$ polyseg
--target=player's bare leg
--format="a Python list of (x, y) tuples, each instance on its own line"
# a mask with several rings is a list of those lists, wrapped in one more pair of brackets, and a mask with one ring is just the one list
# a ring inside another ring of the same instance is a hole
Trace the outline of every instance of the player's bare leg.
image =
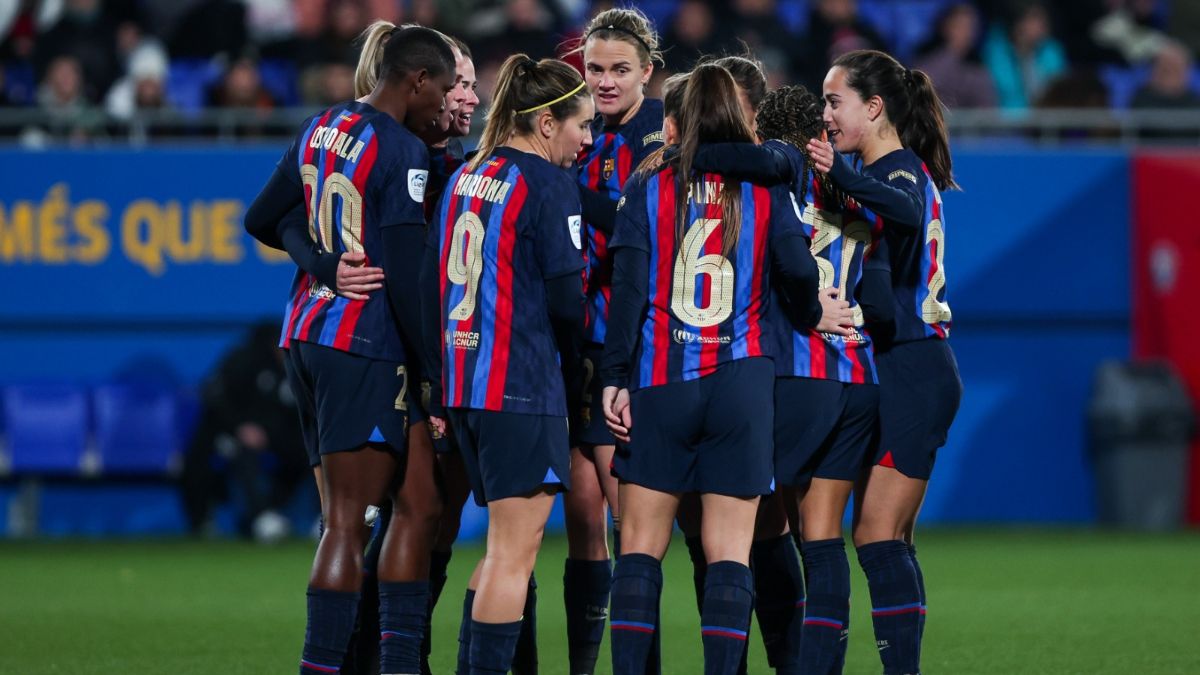
[(619, 497), (623, 512), (621, 535), (621, 554), (613, 574), (611, 621), (611, 646), (614, 675), (642, 675), (659, 662), (658, 645), (658, 616), (662, 585), (661, 561), (669, 547), (673, 522), (681, 500), (678, 493), (661, 492), (622, 481), (619, 488)]

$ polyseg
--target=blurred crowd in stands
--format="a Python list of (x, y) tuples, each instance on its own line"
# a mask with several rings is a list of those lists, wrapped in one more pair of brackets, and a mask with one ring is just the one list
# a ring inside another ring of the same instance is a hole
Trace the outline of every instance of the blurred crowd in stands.
[[(583, 22), (606, 3), (583, 0), (0, 0), (0, 109), (38, 110), (33, 124), (0, 116), (0, 138), (88, 140), (147, 111), (194, 115), (209, 109), (267, 112), (285, 108), (316, 108), (352, 97), (357, 35), (375, 18), (434, 26), (472, 45), (484, 101), (502, 59), (518, 50), (536, 57), (560, 55), (578, 36)], [(1200, 109), (1200, 76), (1192, 57), (1200, 48), (1200, 0), (728, 0), (649, 0), (635, 4), (655, 20), (667, 51), (652, 87), (670, 73), (688, 69), (700, 54), (753, 52), (767, 67), (775, 84), (794, 81), (818, 89), (832, 58), (856, 48), (881, 48), (930, 73), (949, 107), (1018, 110), (1046, 108), (1113, 108)]]

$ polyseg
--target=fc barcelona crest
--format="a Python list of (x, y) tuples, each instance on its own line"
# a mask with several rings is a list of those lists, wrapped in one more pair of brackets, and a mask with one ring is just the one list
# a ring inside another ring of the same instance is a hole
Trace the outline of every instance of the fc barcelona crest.
[(608, 158), (604, 160), (602, 171), (603, 177), (606, 181), (610, 179), (615, 169), (615, 160), (612, 158)]

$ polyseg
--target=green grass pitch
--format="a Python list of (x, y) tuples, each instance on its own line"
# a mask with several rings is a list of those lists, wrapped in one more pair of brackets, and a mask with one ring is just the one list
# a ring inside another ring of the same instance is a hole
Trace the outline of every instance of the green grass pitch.
[[(0, 674), (13, 675), (120, 673), (185, 675), (207, 673), (296, 673), (304, 628), (304, 589), (314, 546), (306, 540), (270, 548), (231, 542), (169, 541), (139, 542), (9, 542), (0, 543)], [(923, 664), (927, 674), (1200, 673), (1200, 536), (1189, 534), (1158, 536), (1069, 531), (931, 530), (918, 541), (931, 596)], [(702, 673), (702, 654), (687, 554), (678, 540), (667, 557), (663, 603), (664, 673)], [(566, 672), (565, 631), (560, 599), (564, 539), (549, 539), (538, 562), (540, 671), (549, 675)], [(450, 583), (435, 616), (434, 671), (452, 674), (462, 589), (481, 548), (461, 545), (452, 561)], [(880, 673), (873, 643), (865, 584), (850, 552), (854, 591), (847, 673)], [(769, 673), (758, 635), (751, 637), (750, 673)], [(607, 643), (597, 673), (608, 672)]]

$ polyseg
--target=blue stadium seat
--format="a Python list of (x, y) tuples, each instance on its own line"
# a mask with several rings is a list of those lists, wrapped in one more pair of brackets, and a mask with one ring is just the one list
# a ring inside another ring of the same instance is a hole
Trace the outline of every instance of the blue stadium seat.
[(174, 389), (137, 384), (109, 383), (94, 388), (93, 397), (95, 416), (95, 435), (102, 471), (106, 474), (141, 475), (172, 474), (180, 466), (181, 448), (179, 428), (179, 403)]
[(171, 103), (185, 113), (195, 113), (205, 107), (208, 88), (222, 76), (222, 68), (214, 61), (199, 59), (181, 59), (170, 62), (166, 84), (166, 96)]
[(1150, 71), (1150, 66), (1129, 67), (1110, 65), (1099, 68), (1099, 76), (1108, 90), (1110, 107), (1118, 109), (1125, 109), (1129, 107), (1135, 92), (1149, 79)]
[(859, 4), (859, 12), (863, 19), (872, 25), (888, 43), (890, 51), (901, 61), (909, 61), (916, 50), (930, 35), (936, 27), (934, 23), (938, 15), (951, 0), (865, 0)]
[(9, 470), (14, 474), (75, 475), (83, 472), (87, 453), (89, 410), (86, 389), (79, 384), (33, 384), (9, 385), (0, 390), (0, 424), (5, 431)]
[(298, 76), (294, 62), (286, 60), (274, 59), (260, 61), (259, 67), (260, 75), (263, 86), (271, 95), (279, 106), (294, 106), (300, 104), (300, 98)]

